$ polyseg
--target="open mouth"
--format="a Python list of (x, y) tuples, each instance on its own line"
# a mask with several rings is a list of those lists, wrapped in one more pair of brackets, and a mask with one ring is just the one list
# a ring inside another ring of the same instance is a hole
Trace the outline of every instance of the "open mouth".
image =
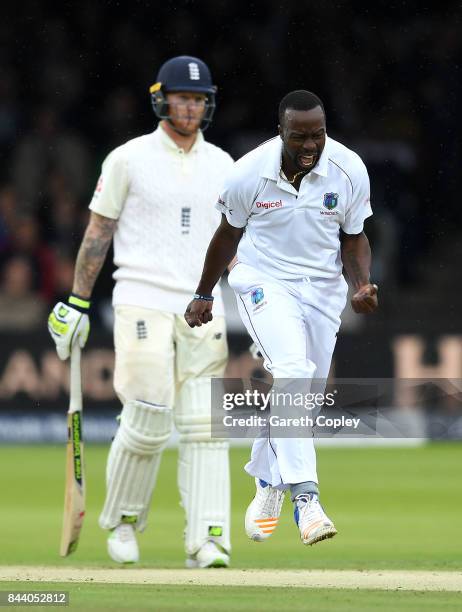
[(315, 163), (316, 159), (316, 155), (299, 155), (298, 158), (299, 165), (306, 168), (310, 167)]

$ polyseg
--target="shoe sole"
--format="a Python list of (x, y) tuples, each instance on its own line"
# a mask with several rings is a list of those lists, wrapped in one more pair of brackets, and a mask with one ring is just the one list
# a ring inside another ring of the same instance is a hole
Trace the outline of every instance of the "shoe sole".
[(221, 558), (217, 558), (206, 565), (201, 565), (194, 559), (186, 559), (186, 568), (191, 569), (197, 569), (220, 568), (227, 568), (230, 563)]
[(321, 541), (334, 537), (338, 532), (333, 526), (331, 527), (325, 527), (318, 530), (311, 537), (307, 539), (303, 538), (302, 539), (304, 545), (313, 545)]
[(225, 560), (221, 559), (216, 559), (211, 563), (204, 567), (207, 568), (224, 568), (228, 567), (228, 563)]
[(246, 533), (250, 540), (251, 540), (255, 542), (262, 542), (269, 538), (267, 537), (269, 536), (264, 537), (257, 533), (251, 534)]
[(116, 558), (110, 555), (109, 554), (110, 559), (115, 563), (117, 563), (123, 565), (133, 565), (139, 562), (139, 559), (133, 560), (123, 560), (119, 558)]
[(245, 532), (250, 540), (259, 543), (263, 542), (267, 540), (271, 537), (272, 533), (268, 534), (252, 533)]

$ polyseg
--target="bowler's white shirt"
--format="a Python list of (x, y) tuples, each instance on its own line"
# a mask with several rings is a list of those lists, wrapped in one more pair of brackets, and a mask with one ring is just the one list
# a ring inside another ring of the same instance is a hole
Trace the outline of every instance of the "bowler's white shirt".
[[(191, 299), (201, 275), (206, 249), (221, 219), (214, 206), (225, 176), (233, 166), (232, 158), (221, 149), (205, 141), (200, 131), (191, 150), (187, 153), (176, 145), (160, 125), (154, 132), (129, 141), (111, 152), (103, 163), (101, 175), (90, 206), (91, 211), (119, 221), (114, 236), (114, 262), (117, 267), (114, 277), (116, 281), (113, 296), (113, 305), (133, 305), (182, 314)], [(219, 286), (215, 291), (214, 313), (224, 314)]]
[(227, 179), (216, 206), (232, 226), (245, 229), (237, 254), (238, 260), (265, 271), (277, 278), (288, 279), (311, 277), (330, 278), (338, 277), (342, 272), (339, 234), (341, 229), (348, 234), (358, 234), (362, 232), (365, 219), (371, 215), (369, 178), (365, 165), (357, 154), (340, 143), (328, 137), (322, 154), (316, 166), (303, 178), (298, 193), (288, 181), (281, 177), (281, 164), (282, 142), (279, 136), (264, 143), (237, 161)]

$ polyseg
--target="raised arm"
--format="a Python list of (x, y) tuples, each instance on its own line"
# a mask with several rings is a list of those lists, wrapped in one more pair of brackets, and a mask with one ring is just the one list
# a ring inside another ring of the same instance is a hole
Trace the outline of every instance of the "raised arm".
[(190, 327), (200, 326), (212, 320), (212, 307), (213, 301), (206, 298), (211, 298), (213, 289), (236, 253), (238, 245), (243, 233), (243, 228), (237, 228), (229, 224), (225, 216), (226, 215), (222, 215), (221, 222), (214, 235), (210, 243), (207, 251), (202, 274), (199, 284), (196, 291), (196, 295), (203, 297), (193, 299), (188, 306), (185, 313), (185, 318)]
[(351, 300), (352, 307), (355, 312), (364, 314), (374, 312), (378, 306), (377, 289), (377, 285), (370, 283), (371, 249), (366, 235), (363, 231), (359, 234), (348, 234), (341, 232), (341, 257), (346, 275), (355, 292)]
[(115, 229), (117, 224), (116, 220), (91, 212), (90, 219), (83, 238), (77, 257), (74, 276), (74, 280), (72, 292), (77, 295), (85, 299), (90, 298), (98, 275), (102, 267), (111, 243)]

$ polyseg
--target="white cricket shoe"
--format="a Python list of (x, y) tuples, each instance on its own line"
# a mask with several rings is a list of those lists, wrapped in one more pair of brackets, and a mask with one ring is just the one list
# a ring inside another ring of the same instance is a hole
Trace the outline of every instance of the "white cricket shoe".
[(300, 494), (294, 499), (295, 503), (294, 518), (300, 530), (300, 535), (304, 545), (312, 545), (325, 539), (331, 538), (338, 533), (333, 523), (326, 515), (319, 501), (317, 494)]
[(270, 537), (277, 526), (284, 499), (285, 492), (274, 488), (263, 480), (255, 478), (256, 488), (256, 494), (247, 509), (245, 519), (245, 528), (247, 536), (251, 539), (258, 542), (264, 541)]
[(113, 561), (120, 563), (134, 563), (139, 561), (139, 551), (133, 524), (123, 522), (111, 531), (107, 541), (107, 547), (109, 555)]
[(189, 556), (186, 560), (186, 567), (191, 569), (194, 568), (211, 568), (228, 567), (230, 562), (230, 557), (223, 548), (214, 542), (209, 540), (202, 546), (196, 554)]

